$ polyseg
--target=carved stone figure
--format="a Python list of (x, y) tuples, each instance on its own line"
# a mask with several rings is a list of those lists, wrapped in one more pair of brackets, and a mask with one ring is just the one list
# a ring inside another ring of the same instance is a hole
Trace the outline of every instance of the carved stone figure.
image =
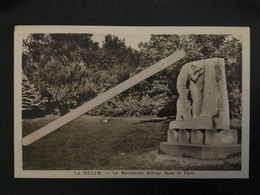
[(204, 67), (200, 64), (199, 64), (196, 66), (192, 64), (188, 72), (189, 80), (189, 90), (191, 95), (192, 103), (192, 117), (195, 118), (200, 114), (202, 105), (203, 96), (204, 76), (203, 78), (204, 71)]
[(190, 67), (189, 65), (186, 65), (182, 67), (182, 68), (177, 79), (177, 90), (179, 94), (179, 96), (177, 102), (177, 109), (176, 120), (189, 119), (191, 118), (191, 103), (188, 99), (188, 95), (189, 91), (187, 87), (188, 76), (188, 72)]
[(177, 90), (179, 94), (177, 102), (177, 110), (176, 121), (173, 122), (176, 128), (193, 128), (195, 127), (203, 129), (220, 128), (229, 128), (230, 123), (229, 120), (229, 109), (225, 74), (224, 59), (218, 58), (211, 58), (213, 59), (202, 60), (189, 63), (184, 65), (181, 70), (177, 80)]
[[(204, 66), (200, 64), (196, 65), (192, 64), (188, 64), (184, 66), (183, 67), (178, 77), (177, 84), (177, 89), (179, 93), (179, 97), (177, 103), (177, 114), (176, 119), (179, 120), (184, 119), (197, 118), (201, 110), (201, 106), (203, 97), (202, 91), (203, 93), (203, 82)], [(192, 101), (188, 99), (189, 94), (189, 92), (191, 97)]]

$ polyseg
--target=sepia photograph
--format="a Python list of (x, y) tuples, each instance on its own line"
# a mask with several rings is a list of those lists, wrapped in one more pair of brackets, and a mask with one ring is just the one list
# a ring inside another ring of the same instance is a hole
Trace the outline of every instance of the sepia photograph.
[(15, 178), (248, 178), (249, 160), (249, 114), (250, 74), (249, 27), (141, 27), (97, 26), (16, 26), (14, 34), (14, 138)]

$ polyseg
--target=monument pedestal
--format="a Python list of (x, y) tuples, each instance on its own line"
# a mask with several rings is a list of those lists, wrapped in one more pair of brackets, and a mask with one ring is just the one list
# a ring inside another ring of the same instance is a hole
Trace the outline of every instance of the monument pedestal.
[(173, 129), (169, 129), (168, 131), (167, 142), (160, 143), (160, 152), (180, 156), (190, 156), (195, 158), (210, 159), (214, 159), (225, 158), (233, 154), (241, 153), (241, 146), (238, 142), (237, 130), (231, 129)]
[(176, 106), (177, 107), (176, 120), (170, 123), (168, 132), (167, 141), (160, 144), (160, 151), (165, 153), (182, 156), (183, 155), (191, 156), (197, 158), (213, 159), (220, 158), (225, 158), (233, 154), (241, 152), (241, 146), (238, 142), (237, 130), (230, 129), (229, 108), (228, 96), (225, 72), (225, 62), (223, 58), (211, 58), (213, 59), (208, 59), (191, 62), (184, 65), (181, 70), (177, 79), (177, 90), (179, 94)]
[(160, 145), (160, 152), (174, 155), (179, 156), (188, 156), (196, 158), (205, 159), (218, 159), (225, 158), (233, 154), (236, 154), (241, 152), (241, 145), (239, 144), (224, 144), (214, 145), (194, 144), (184, 144), (176, 143), (162, 142)]

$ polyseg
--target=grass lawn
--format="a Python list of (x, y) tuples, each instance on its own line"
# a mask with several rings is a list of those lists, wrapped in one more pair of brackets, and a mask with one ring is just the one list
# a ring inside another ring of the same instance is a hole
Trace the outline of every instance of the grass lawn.
[[(166, 119), (142, 118), (109, 118), (109, 123), (103, 123), (104, 117), (89, 117), (84, 115), (57, 130), (34, 143), (28, 146), (23, 147), (23, 170), (111, 170), (134, 169), (179, 170), (237, 170), (241, 169), (240, 156), (235, 156), (230, 158), (211, 161), (207, 160), (194, 159), (192, 158), (158, 154), (159, 144), (167, 140), (167, 131), (170, 120)], [(57, 116), (48, 116), (43, 118), (23, 120), (23, 136), (27, 135), (57, 118)]]

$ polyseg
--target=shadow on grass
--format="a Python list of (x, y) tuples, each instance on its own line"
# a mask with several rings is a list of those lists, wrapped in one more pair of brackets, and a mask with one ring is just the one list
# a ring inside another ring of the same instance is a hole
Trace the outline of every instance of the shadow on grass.
[(174, 120), (172, 119), (174, 118), (158, 118), (158, 119), (144, 120), (140, 119), (140, 121), (134, 124), (138, 124), (139, 122), (139, 124), (144, 123), (160, 123), (161, 122), (168, 123)]

